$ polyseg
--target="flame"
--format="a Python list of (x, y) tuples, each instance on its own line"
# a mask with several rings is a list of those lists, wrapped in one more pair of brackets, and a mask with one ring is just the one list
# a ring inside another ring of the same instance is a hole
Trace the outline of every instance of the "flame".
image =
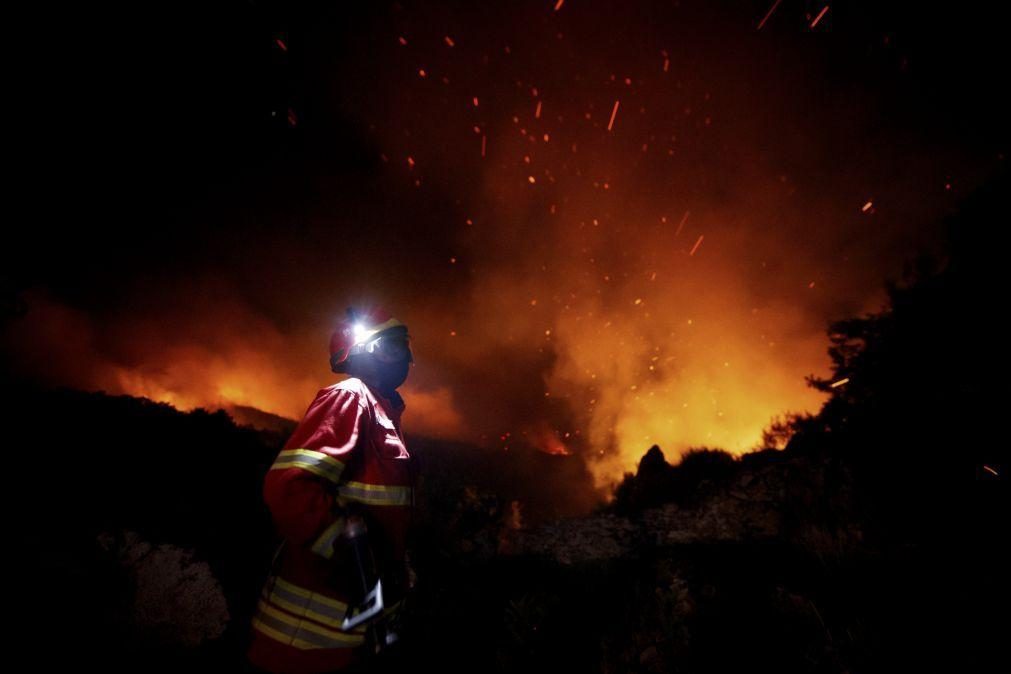
[(525, 432), (529, 439), (536, 448), (541, 451), (548, 454), (562, 456), (567, 456), (573, 454), (562, 441), (557, 431), (549, 428), (546, 425), (542, 424), (531, 431)]
[[(682, 319), (673, 314), (637, 314), (633, 304), (617, 313), (596, 307), (568, 316), (556, 329), (562, 355), (550, 377), (551, 387), (575, 402), (579, 418), (586, 424), (588, 444), (595, 450), (589, 465), (599, 487), (611, 485), (626, 471), (633, 469), (647, 446), (660, 444), (669, 456), (676, 456), (693, 446), (719, 447), (737, 454), (753, 449), (770, 420), (785, 409), (813, 409), (824, 395), (798, 385), (791, 359), (816, 364), (825, 348), (821, 338), (793, 339), (788, 352), (776, 343), (759, 340), (755, 328), (764, 320), (788, 330), (789, 313), (776, 306), (755, 314), (734, 306), (735, 297), (697, 299), (693, 319)], [(679, 300), (692, 307), (691, 299), (668, 295), (670, 289), (657, 289), (653, 305), (674, 307)]]

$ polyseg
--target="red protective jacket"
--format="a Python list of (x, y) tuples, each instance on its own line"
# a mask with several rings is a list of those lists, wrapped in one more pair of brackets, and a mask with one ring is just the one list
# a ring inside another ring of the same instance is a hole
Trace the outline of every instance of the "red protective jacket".
[(351, 559), (333, 551), (343, 529), (346, 507), (357, 508), (364, 514), (369, 531), (369, 541), (382, 577), (387, 612), (395, 612), (407, 586), (406, 537), (414, 502), (414, 466), (400, 430), (400, 418), (405, 405), (397, 392), (388, 400), (361, 380), (353, 377), (321, 390), (265, 477), (264, 496), (278, 530), (285, 539), (264, 589), (253, 622), (253, 639), (248, 655), (251, 664), (271, 672), (305, 674), (345, 668), (361, 657), (364, 627), (348, 633), (339, 629), (349, 601), (355, 596), (357, 576)]

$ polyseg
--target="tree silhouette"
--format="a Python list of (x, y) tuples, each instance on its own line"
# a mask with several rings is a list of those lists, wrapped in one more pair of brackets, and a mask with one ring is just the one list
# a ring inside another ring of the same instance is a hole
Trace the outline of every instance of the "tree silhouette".
[(887, 282), (888, 307), (881, 312), (834, 322), (829, 329), (832, 375), (825, 379), (807, 377), (810, 385), (831, 395), (816, 418), (795, 424), (792, 444), (827, 448), (844, 456), (856, 470), (884, 536), (895, 536), (899, 540), (923, 540), (939, 534), (965, 535), (968, 520), (990, 521), (980, 510), (974, 482), (984, 466), (998, 473), (1006, 464), (1006, 444), (995, 439), (995, 425), (1001, 417), (992, 385), (1004, 380), (1003, 345), (998, 343), (1000, 311), (995, 292), (1000, 286), (998, 254), (992, 234), (1011, 219), (1007, 202), (1008, 178), (1006, 170), (961, 205), (945, 222), (947, 244), (945, 256), (922, 254), (906, 266), (902, 280)]

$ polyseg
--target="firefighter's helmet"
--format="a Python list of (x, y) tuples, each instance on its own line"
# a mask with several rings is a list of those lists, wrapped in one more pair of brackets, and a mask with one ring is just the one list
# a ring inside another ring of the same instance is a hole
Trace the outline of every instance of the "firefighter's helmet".
[(348, 306), (345, 316), (340, 322), (331, 337), (329, 346), (331, 370), (336, 373), (346, 373), (350, 356), (362, 353), (371, 353), (381, 360), (390, 362), (406, 357), (409, 363), (414, 362), (406, 325), (381, 308), (375, 307), (365, 311), (358, 311)]

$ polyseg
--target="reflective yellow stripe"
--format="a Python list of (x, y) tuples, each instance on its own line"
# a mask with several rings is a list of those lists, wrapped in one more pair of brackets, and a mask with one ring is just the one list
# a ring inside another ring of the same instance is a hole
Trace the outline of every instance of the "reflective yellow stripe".
[(334, 641), (341, 644), (354, 645), (362, 642), (362, 635), (332, 629), (312, 622), (301, 620), (297, 617), (288, 614), (264, 603), (261, 609), (262, 613), (275, 618), (293, 627)]
[(338, 485), (339, 496), (350, 501), (356, 501), (370, 505), (389, 506), (413, 505), (413, 491), (411, 487), (379, 485), (350, 481)]
[[(255, 629), (276, 640), (300, 649), (341, 648), (352, 647), (362, 644), (367, 626), (361, 626), (349, 632), (338, 629), (346, 612), (346, 604), (303, 588), (275, 576), (270, 579), (258, 604), (252, 623)], [(402, 608), (403, 599), (383, 609), (383, 617), (389, 617)], [(297, 599), (300, 603), (289, 601), (285, 596)], [(303, 617), (323, 624), (305, 621)], [(291, 611), (292, 616), (278, 607)], [(268, 595), (267, 586), (272, 588)]]
[[(272, 576), (266, 583), (261, 594), (261, 599), (272, 605), (278, 606), (297, 616), (305, 616), (343, 632), (339, 627), (342, 623), (347, 611), (347, 604), (338, 600), (312, 591), (294, 584), (278, 576)], [(403, 600), (399, 601), (384, 608), (384, 616), (398, 609)], [(363, 629), (356, 629), (356, 633)]]
[(364, 639), (362, 635), (331, 629), (286, 613), (261, 600), (255, 618), (260, 624), (278, 634), (284, 634), (291, 643), (296, 646), (295, 641), (301, 641), (300, 648), (350, 647), (362, 644)]
[[(347, 604), (338, 600), (313, 592), (275, 576), (273, 580), (272, 588), (269, 594), (264, 593), (264, 597), (271, 603), (281, 606), (297, 614), (302, 614), (326, 624), (340, 625), (347, 610)], [(403, 601), (401, 600), (385, 608), (384, 613), (388, 613), (397, 609)], [(302, 603), (295, 603), (289, 599), (285, 599), (285, 595), (294, 595)], [(271, 587), (271, 580), (266, 585)]]
[[(326, 638), (311, 634), (305, 634), (314, 641), (299, 637), (298, 630), (282, 622), (283, 631), (266, 624), (263, 618), (253, 617), (252, 626), (257, 630), (278, 641), (302, 650), (307, 650), (329, 648), (351, 648), (359, 644), (346, 644), (341, 642), (325, 640)], [(274, 620), (269, 617), (265, 619)]]
[(293, 646), (302, 650), (316, 649), (320, 647), (274, 629), (264, 623), (259, 618), (253, 617), (252, 624), (255, 629), (280, 642)]
[[(272, 586), (269, 580), (267, 586), (272, 588), (269, 594), (265, 592), (263, 596), (269, 603), (280, 607), (297, 616), (307, 617), (344, 633), (340, 626), (347, 613), (347, 604), (298, 586), (278, 577), (274, 577)], [(360, 633), (365, 631), (363, 627), (351, 631)], [(385, 612), (389, 612), (393, 607), (388, 607)]]
[(325, 453), (314, 450), (299, 448), (300, 449), (282, 450), (269, 470), (278, 470), (295, 467), (307, 470), (334, 483), (338, 483), (341, 475), (345, 467), (344, 463)]
[[(333, 614), (328, 615), (320, 613), (309, 606), (294, 603), (286, 599), (278, 593), (274, 593), (268, 598), (269, 602), (298, 616), (303, 616), (336, 628), (341, 624), (341, 620), (335, 619)], [(341, 619), (345, 612), (340, 612)]]
[(327, 559), (332, 559), (334, 552), (334, 546), (338, 537), (343, 533), (346, 523), (346, 519), (342, 516), (333, 522), (320, 536), (313, 544), (311, 548), (313, 552), (317, 553)]
[(281, 589), (301, 597), (309, 602), (316, 602), (327, 608), (342, 612), (347, 611), (347, 604), (338, 600), (328, 597), (296, 585), (278, 576), (275, 580), (275, 589)]

